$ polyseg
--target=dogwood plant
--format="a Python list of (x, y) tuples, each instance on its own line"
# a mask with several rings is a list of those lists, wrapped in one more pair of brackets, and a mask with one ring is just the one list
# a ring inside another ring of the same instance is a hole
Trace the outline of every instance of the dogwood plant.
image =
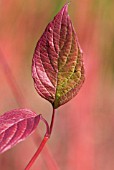
[(33, 133), (41, 120), (45, 123), (47, 129), (44, 137), (38, 149), (31, 160), (26, 167), (25, 170), (29, 170), (32, 165), (40, 153), (48, 139), (49, 139), (52, 131), (54, 120), (55, 110), (62, 105), (63, 105), (73, 98), (77, 94), (81, 87), (84, 81), (84, 71), (83, 60), (82, 56), (83, 56), (76, 34), (68, 13), (68, 4), (65, 4), (58, 14), (54, 18), (48, 25), (45, 30), (38, 42), (35, 49), (32, 62), (32, 75), (34, 82), (35, 88), (38, 94), (50, 102), (53, 110), (51, 124), (49, 125), (47, 121), (43, 117), (42, 115), (39, 115), (32, 111), (28, 109), (17, 109), (7, 112), (0, 116), (0, 154), (10, 149), (18, 143), (23, 140), (32, 133)]

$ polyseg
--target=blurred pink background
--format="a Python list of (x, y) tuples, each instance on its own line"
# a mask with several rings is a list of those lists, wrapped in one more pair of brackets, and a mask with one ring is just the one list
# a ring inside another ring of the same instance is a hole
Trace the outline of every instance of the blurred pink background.
[[(114, 100), (114, 42), (114, 0), (72, 0), (69, 6), (69, 14), (77, 33), (79, 41), (84, 53), (84, 59), (86, 74), (86, 80), (78, 95), (68, 103), (58, 109), (56, 114), (54, 127), (52, 135), (46, 146), (40, 156), (35, 163), (31, 170), (114, 170)], [(0, 97), (0, 112), (1, 114), (12, 109), (22, 107), (31, 109), (39, 114), (41, 114), (50, 122), (52, 111), (51, 105), (39, 96), (35, 90), (31, 74), (31, 63), (34, 50), (37, 42), (47, 25), (66, 2), (65, 0), (47, 0), (30, 0), (26, 1), (18, 0), (1, 0), (0, 3)], [(33, 155), (37, 148), (45, 131), (45, 126), (42, 123), (34, 134), (26, 139), (26, 140), (0, 156), (0, 170), (23, 170)]]

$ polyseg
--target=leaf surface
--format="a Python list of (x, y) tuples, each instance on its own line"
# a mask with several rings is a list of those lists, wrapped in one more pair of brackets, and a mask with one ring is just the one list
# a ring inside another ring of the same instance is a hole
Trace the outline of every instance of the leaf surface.
[(1, 116), (0, 117), (0, 153), (1, 153), (11, 148), (15, 145), (21, 141), (22, 141), (33, 132), (36, 128), (38, 124), (40, 119), (40, 115), (38, 115), (30, 110), (26, 109), (16, 109), (18, 110), (13, 110), (9, 112), (7, 112)]
[(54, 108), (57, 108), (72, 99), (78, 92), (82, 85), (84, 81), (84, 69), (82, 55), (82, 51), (78, 42), (76, 34), (68, 14), (68, 4), (66, 4), (54, 18), (48, 25), (45, 30), (38, 42), (34, 53), (32, 64), (32, 76), (34, 80), (35, 87), (38, 93), (44, 98), (50, 102), (51, 102)]

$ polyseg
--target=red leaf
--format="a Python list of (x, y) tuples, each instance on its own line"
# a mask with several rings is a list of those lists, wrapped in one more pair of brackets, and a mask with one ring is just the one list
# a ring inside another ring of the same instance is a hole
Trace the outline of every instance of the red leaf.
[(18, 110), (13, 110), (9, 112), (7, 112), (1, 116), (0, 117), (0, 153), (1, 153), (11, 148), (15, 145), (21, 141), (22, 141), (33, 132), (36, 128), (38, 124), (40, 119), (40, 115), (38, 115), (30, 110), (26, 109), (16, 109)]
[(44, 32), (42, 36), (38, 42), (36, 47), (33, 59), (32, 68), (32, 74), (37, 92), (44, 98), (50, 102), (51, 102), (54, 107), (55, 108), (56, 108), (62, 105), (72, 99), (77, 93), (81, 87), (84, 81), (84, 70), (82, 56), (82, 51), (78, 42), (76, 34), (67, 11), (68, 9), (68, 4), (66, 4), (55, 17), (52, 22), (49, 23)]

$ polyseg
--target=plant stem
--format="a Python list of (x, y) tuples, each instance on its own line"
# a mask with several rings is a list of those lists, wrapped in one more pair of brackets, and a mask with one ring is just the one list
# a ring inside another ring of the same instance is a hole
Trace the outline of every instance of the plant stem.
[(44, 137), (39, 147), (34, 155), (26, 167), (25, 170), (29, 170), (39, 155), (43, 148), (49, 138), (48, 136), (44, 136)]
[(32, 158), (26, 167), (25, 170), (29, 170), (39, 155), (44, 147), (44, 146), (50, 137), (50, 136), (52, 132), (54, 121), (55, 114), (55, 110), (53, 107), (53, 110), (51, 122), (50, 127), (49, 127), (47, 122), (41, 115), (41, 119), (45, 124), (47, 128), (46, 134), (45, 135), (41, 143), (36, 152), (33, 156)]
[[(7, 62), (3, 53), (2, 52), (0, 48), (0, 64), (2, 65), (3, 69), (4, 72), (7, 80), (9, 84), (9, 85), (11, 88), (16, 100), (17, 100), (17, 103), (21, 106), (25, 105), (24, 102), (25, 104), (25, 100), (23, 100), (23, 96), (24, 97), (21, 92), (19, 87), (11, 70)], [(47, 130), (46, 134), (43, 139), (39, 147), (34, 155), (26, 167), (25, 170), (29, 170), (30, 168), (33, 164), (39, 155), (43, 148), (45, 144), (49, 138), (52, 132), (54, 121), (55, 114), (55, 110), (53, 107), (53, 110), (51, 122), (50, 127), (49, 127), (47, 122), (42, 116), (40, 117), (43, 122), (44, 120), (45, 125), (46, 123)]]
[[(45, 161), (47, 165), (46, 164), (47, 168), (47, 169), (52, 170), (60, 170), (55, 159), (54, 159), (53, 155), (50, 150), (50, 149), (46, 144), (43, 152), (42, 152), (44, 160)], [(34, 142), (37, 147), (39, 140), (41, 140), (42, 139), (40, 134), (37, 132), (36, 132), (33, 137), (34, 137)]]
[(55, 115), (55, 109), (53, 107), (52, 119), (51, 118), (50, 130), (50, 135), (51, 135), (53, 127)]

